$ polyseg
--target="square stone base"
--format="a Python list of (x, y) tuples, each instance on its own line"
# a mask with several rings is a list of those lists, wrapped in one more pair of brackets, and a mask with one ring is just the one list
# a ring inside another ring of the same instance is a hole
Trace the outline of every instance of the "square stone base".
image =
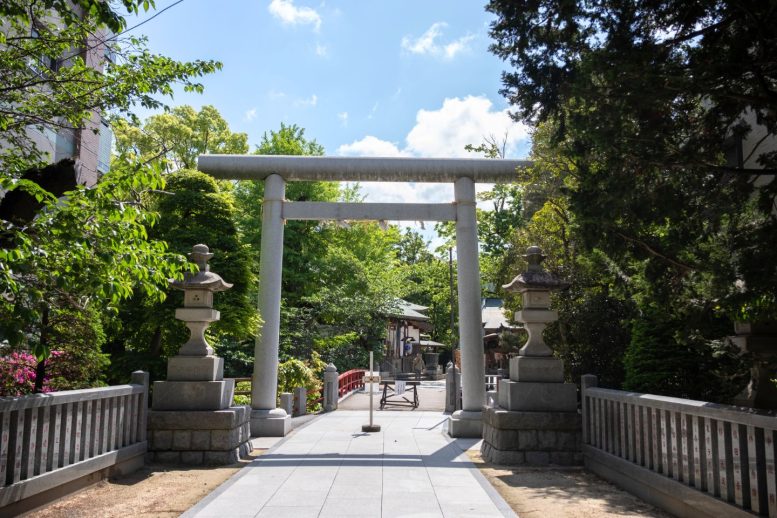
[(483, 440), (481, 451), (483, 458), (492, 463), (507, 465), (583, 465), (582, 449), (582, 418), (577, 412), (526, 412), (512, 411), (496, 408), (490, 408), (483, 411)]
[(504, 409), (516, 411), (545, 412), (577, 412), (577, 388), (575, 384), (568, 383), (518, 382), (507, 380), (500, 380), (499, 385), (498, 397), (499, 407)]
[(451, 415), (448, 420), (448, 433), (450, 437), (457, 438), (478, 438), (482, 437), (482, 412), (471, 412), (459, 410)]
[(223, 380), (223, 359), (215, 356), (179, 356), (168, 357), (167, 370), (167, 381), (219, 381)]
[(250, 418), (250, 433), (252, 437), (285, 437), (291, 430), (291, 415), (270, 414), (266, 411), (260, 410), (252, 410)]
[(509, 364), (509, 372), (510, 380), (518, 382), (540, 382), (563, 383), (564, 379), (564, 369), (562, 360), (552, 357), (541, 357), (517, 356), (510, 359)]
[(153, 385), (153, 397), (152, 410), (219, 410), (227, 408), (232, 404), (234, 392), (234, 378), (220, 381), (156, 381)]
[(249, 417), (251, 408), (243, 405), (216, 411), (150, 411), (148, 415), (149, 443), (148, 457), (155, 462), (195, 465), (221, 465), (232, 464), (247, 456), (251, 450)]

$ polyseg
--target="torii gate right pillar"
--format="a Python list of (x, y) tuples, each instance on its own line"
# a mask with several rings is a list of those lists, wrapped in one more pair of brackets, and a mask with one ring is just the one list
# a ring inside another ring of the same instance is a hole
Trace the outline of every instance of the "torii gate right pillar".
[(462, 391), (462, 410), (457, 411), (449, 418), (448, 432), (451, 437), (481, 437), (482, 429), (482, 409), (485, 402), (485, 386), (483, 346), (483, 335), (481, 317), (481, 298), (476, 211), (475, 186), (473, 179), (461, 177), (455, 181), (457, 261), (458, 299), (459, 311), (459, 339), (461, 351)]

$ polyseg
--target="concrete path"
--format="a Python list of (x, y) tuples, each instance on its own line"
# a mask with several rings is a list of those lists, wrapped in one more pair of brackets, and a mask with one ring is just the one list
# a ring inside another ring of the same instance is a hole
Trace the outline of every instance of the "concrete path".
[(319, 417), (280, 442), (183, 515), (187, 517), (320, 517), (442, 517), (493, 518), (516, 517), (510, 508), (472, 464), (464, 452), (475, 440), (451, 440), (442, 433), (447, 416), (439, 412), (417, 411), (412, 412), (388, 411), (377, 413), (375, 422), (383, 427), (381, 432), (369, 434), (361, 433), (361, 425), (368, 421), (368, 411), (338, 411)]

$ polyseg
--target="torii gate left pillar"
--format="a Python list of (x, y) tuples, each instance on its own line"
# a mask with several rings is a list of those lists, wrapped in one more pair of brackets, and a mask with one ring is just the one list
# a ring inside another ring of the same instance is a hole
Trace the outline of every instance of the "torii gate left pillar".
[(259, 297), (258, 307), (260, 315), (264, 322), (259, 329), (255, 344), (254, 370), (252, 376), (251, 411), (251, 436), (284, 437), (291, 429), (291, 417), (281, 408), (276, 408), (278, 369), (280, 317), (283, 243), (283, 205), (285, 194), (285, 180), (274, 173), (265, 179), (265, 192), (262, 210), (262, 224)]

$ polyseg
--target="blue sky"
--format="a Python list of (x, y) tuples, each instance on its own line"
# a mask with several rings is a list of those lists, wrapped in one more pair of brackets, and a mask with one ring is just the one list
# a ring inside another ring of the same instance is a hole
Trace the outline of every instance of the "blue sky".
[[(177, 93), (172, 104), (215, 105), (235, 131), (247, 132), (252, 145), (258, 143), (264, 131), (278, 128), (281, 122), (298, 124), (306, 129), (306, 135), (324, 146), (328, 155), (417, 156), (442, 157), (472, 156), (463, 150), (465, 143), (479, 143), (486, 135), (508, 136), (508, 158), (526, 157), (529, 147), (526, 128), (509, 120), (506, 102), (499, 94), (501, 72), (507, 66), (488, 52), (488, 26), (492, 18), (481, 2), (429, 0), (334, 1), (284, 0), (185, 0), (132, 32), (148, 35), (151, 50), (179, 59), (218, 59), (225, 65), (222, 71), (204, 78), (205, 94)], [(363, 184), (368, 201), (452, 201), (452, 188), (424, 185)], [(157, 12), (173, 2), (157, 0)]]

